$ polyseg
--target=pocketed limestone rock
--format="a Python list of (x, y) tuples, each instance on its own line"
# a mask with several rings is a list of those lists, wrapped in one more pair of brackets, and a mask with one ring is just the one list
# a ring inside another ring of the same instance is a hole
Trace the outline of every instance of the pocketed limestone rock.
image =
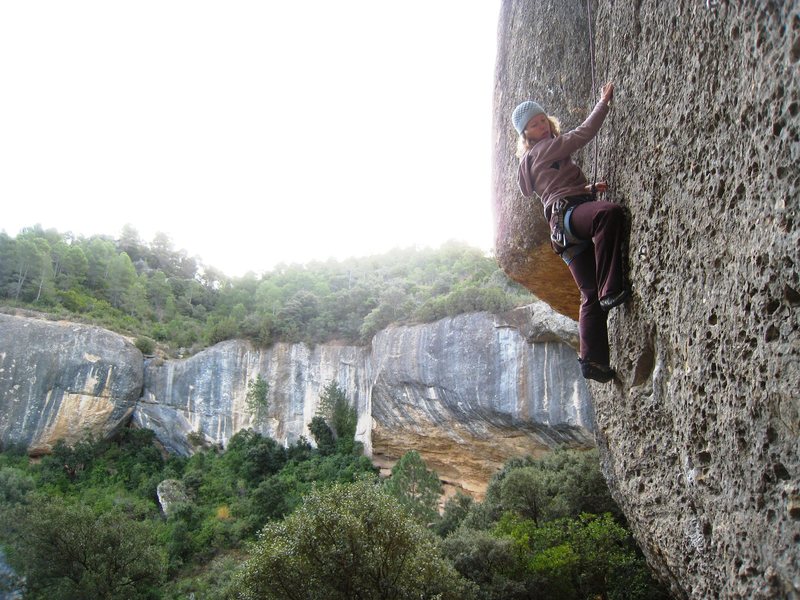
[[(593, 3), (597, 88), (607, 79), (616, 82), (614, 106), (599, 135), (598, 174), (612, 183), (609, 199), (625, 206), (631, 215), (629, 261), (634, 298), (610, 315), (611, 361), (619, 376), (618, 383), (590, 386), (596, 413), (596, 434), (607, 480), (651, 564), (679, 598), (800, 598), (800, 514), (797, 491), (800, 487), (800, 231), (800, 5), (796, 2), (735, 3), (677, 0), (673, 2)], [(515, 102), (533, 96), (573, 128), (589, 112), (600, 91), (591, 89), (587, 3), (508, 0), (502, 4), (495, 107), (497, 207), (513, 207), (522, 202), (515, 185), (515, 165), (508, 116)], [(513, 242), (510, 208), (499, 211), (498, 236), (507, 264), (526, 257)], [(578, 155), (588, 173), (592, 165), (591, 154)], [(539, 282), (527, 286), (536, 293)]]

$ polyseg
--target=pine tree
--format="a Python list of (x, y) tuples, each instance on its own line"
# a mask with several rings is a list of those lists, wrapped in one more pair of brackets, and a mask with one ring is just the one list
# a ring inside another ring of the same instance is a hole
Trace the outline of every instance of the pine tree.
[(420, 454), (415, 451), (405, 453), (392, 470), (391, 477), (385, 484), (388, 492), (400, 501), (403, 506), (414, 516), (423, 523), (428, 524), (435, 522), (438, 517), (438, 502), (443, 490), (439, 477), (435, 472), (428, 470)]

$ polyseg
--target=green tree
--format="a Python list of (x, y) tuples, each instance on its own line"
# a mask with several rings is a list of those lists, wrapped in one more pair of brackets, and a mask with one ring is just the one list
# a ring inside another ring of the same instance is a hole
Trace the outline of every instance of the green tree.
[(478, 585), (480, 589), (478, 597), (482, 600), (525, 600), (540, 597), (532, 584), (521, 561), (513, 540), (495, 535), (487, 531), (477, 531), (462, 527), (456, 530), (442, 541), (443, 554), (450, 560), (461, 575)]
[(501, 500), (504, 508), (515, 512), (524, 518), (531, 519), (538, 526), (544, 515), (545, 510), (549, 508), (552, 497), (547, 491), (551, 483), (550, 473), (533, 467), (523, 467), (511, 470), (501, 483), (500, 488)]
[(268, 476), (275, 474), (286, 464), (286, 449), (271, 438), (262, 435), (250, 429), (237, 432), (230, 440), (222, 459), (226, 471), (244, 479), (248, 483), (256, 485)]
[(166, 315), (170, 299), (172, 299), (172, 291), (164, 271), (157, 270), (151, 274), (147, 281), (147, 296), (154, 311), (157, 316), (159, 321), (162, 323)]
[(320, 453), (324, 456), (333, 454), (336, 450), (336, 441), (333, 432), (325, 420), (320, 415), (314, 416), (308, 426), (310, 432), (315, 442)]
[(268, 400), (269, 384), (259, 373), (255, 379), (248, 382), (246, 397), (246, 405), (248, 410), (256, 420), (263, 420), (267, 415), (269, 404)]
[(15, 251), (16, 241), (3, 231), (0, 231), (0, 297), (6, 297), (10, 295), (12, 287), (11, 285)]
[(125, 304), (127, 312), (133, 316), (143, 319), (148, 316), (149, 306), (147, 298), (147, 278), (145, 274), (137, 276), (127, 291), (125, 298)]
[(52, 261), (51, 248), (46, 239), (36, 239), (35, 242), (39, 249), (38, 262), (32, 281), (36, 289), (36, 294), (33, 301), (36, 303), (42, 302), (47, 304), (52, 302), (55, 297), (55, 274)]
[(238, 576), (237, 587), (241, 599), (290, 599), (349, 600), (356, 598), (379, 598), (386, 600), (421, 598), (464, 600), (474, 597), (474, 588), (462, 578), (442, 556), (433, 535), (406, 515), (395, 499), (388, 495), (374, 481), (362, 480), (352, 484), (335, 484), (325, 488), (316, 488), (304, 499), (303, 504), (282, 522), (267, 524), (261, 532), (259, 540), (251, 549), (251, 556)]
[(35, 480), (23, 470), (10, 467), (2, 467), (0, 470), (0, 505), (13, 505), (23, 502), (27, 493), (34, 490), (35, 486)]
[(83, 244), (83, 249), (87, 262), (87, 283), (90, 289), (99, 292), (99, 298), (105, 298), (105, 293), (109, 271), (110, 263), (119, 255), (114, 245), (110, 240), (94, 237)]
[[(622, 513), (612, 498), (599, 467), (599, 458), (596, 450), (584, 451), (558, 449), (538, 459), (530, 457), (511, 459), (504, 465), (503, 469), (494, 475), (488, 487), (482, 511), (493, 520), (499, 519), (503, 512), (512, 511), (524, 518), (529, 518), (540, 524), (545, 521), (567, 516), (576, 517), (583, 513), (600, 514), (609, 512), (621, 521)], [(479, 515), (471, 514), (467, 519), (468, 524)]]
[(304, 290), (300, 290), (293, 295), (283, 306), (279, 311), (277, 317), (277, 326), (288, 341), (297, 342), (309, 336), (308, 325), (319, 313), (319, 300), (317, 294)]
[(332, 429), (340, 451), (345, 452), (352, 451), (357, 427), (357, 414), (355, 408), (351, 406), (344, 391), (339, 386), (335, 380), (331, 380), (324, 388), (320, 396), (320, 403), (318, 408), (317, 415), (325, 419)]
[(40, 275), (44, 262), (49, 259), (49, 255), (41, 245), (36, 243), (36, 239), (24, 238), (18, 239), (13, 247), (13, 256), (12, 260), (13, 268), (13, 296), (15, 300), (19, 300), (25, 289), (26, 284)]
[(411, 451), (403, 455), (392, 469), (391, 476), (386, 482), (385, 486), (388, 493), (395, 497), (408, 512), (421, 522), (425, 524), (434, 523), (438, 517), (437, 505), (443, 489), (437, 473), (428, 470), (419, 452)]
[(652, 600), (669, 598), (650, 575), (628, 532), (607, 513), (603, 515), (582, 514), (577, 518), (563, 518), (550, 521), (539, 527), (531, 521), (507, 514), (498, 525), (495, 533), (514, 540), (527, 571), (535, 584), (538, 598), (546, 600), (579, 600), (596, 597), (623, 600)]
[(70, 245), (62, 260), (60, 271), (57, 277), (58, 287), (63, 290), (67, 290), (82, 286), (86, 281), (88, 270), (88, 262), (85, 254), (82, 248), (76, 245)]
[(449, 498), (445, 504), (441, 518), (436, 524), (434, 529), (439, 536), (444, 537), (457, 529), (467, 516), (475, 503), (471, 497), (459, 491), (455, 495)]
[(108, 268), (108, 282), (109, 302), (116, 308), (122, 308), (129, 303), (129, 299), (131, 288), (137, 280), (136, 272), (131, 260), (127, 253), (122, 252), (112, 259)]
[(42, 479), (47, 482), (56, 484), (63, 488), (69, 482), (75, 482), (81, 480), (90, 469), (95, 459), (103, 448), (91, 438), (86, 438), (71, 446), (67, 445), (63, 440), (56, 441), (51, 454), (44, 457), (41, 463)]
[(125, 224), (121, 232), (117, 245), (119, 250), (126, 253), (131, 259), (135, 263), (145, 257), (145, 246), (140, 238), (137, 230), (131, 224)]
[(173, 247), (172, 241), (168, 235), (162, 232), (156, 232), (150, 245), (150, 254), (148, 261), (151, 267), (169, 275), (176, 275), (179, 271), (179, 258)]
[(56, 497), (47, 499), (37, 498), (29, 505), (13, 510), (11, 525), (14, 534), (8, 538), (12, 551), (9, 557), (13, 565), (26, 579), (26, 598), (54, 600), (138, 598), (156, 598), (156, 587), (164, 580), (165, 556), (157, 544), (153, 527), (147, 523), (134, 520), (120, 510), (97, 514), (87, 505), (70, 505)]

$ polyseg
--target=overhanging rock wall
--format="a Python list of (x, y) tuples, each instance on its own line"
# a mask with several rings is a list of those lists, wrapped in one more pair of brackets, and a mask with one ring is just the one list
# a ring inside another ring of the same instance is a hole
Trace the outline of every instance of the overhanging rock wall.
[[(620, 375), (618, 383), (589, 386), (595, 403), (598, 440), (607, 478), (651, 564), (682, 598), (779, 598), (800, 596), (800, 237), (798, 233), (800, 194), (800, 16), (797, 2), (734, 3), (715, 1), (640, 2), (593, 2), (598, 81), (613, 80), (617, 86), (614, 107), (601, 132), (599, 173), (613, 183), (612, 199), (631, 211), (630, 272), (635, 297), (609, 318), (613, 362)], [(587, 113), (598, 95), (572, 80), (585, 81), (588, 64), (575, 57), (588, 57), (587, 18), (579, 37), (572, 36), (578, 12), (585, 15), (585, 2), (504, 1), (501, 19), (498, 64), (497, 140), (512, 137), (507, 115), (515, 103), (527, 96), (543, 99), (544, 107), (575, 123), (563, 94)], [(496, 177), (509, 179), (515, 167), (510, 144), (498, 143)], [(517, 190), (498, 181), (496, 206), (513, 205)], [(527, 33), (549, 28), (564, 32), (543, 41)], [(499, 213), (498, 239), (510, 227)], [(581, 68), (583, 78), (571, 74)]]

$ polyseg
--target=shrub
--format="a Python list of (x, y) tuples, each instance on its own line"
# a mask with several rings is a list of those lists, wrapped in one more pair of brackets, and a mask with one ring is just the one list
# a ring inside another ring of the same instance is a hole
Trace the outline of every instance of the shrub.
[(9, 538), (12, 549), (13, 565), (26, 579), (26, 597), (56, 599), (93, 598), (112, 598), (143, 599), (157, 597), (156, 588), (163, 580), (165, 574), (166, 556), (157, 544), (153, 526), (146, 522), (132, 520), (123, 511), (111, 511), (98, 515), (85, 505), (70, 505), (57, 498), (36, 498), (32, 504), (13, 511), (14, 535)]
[(149, 337), (141, 336), (136, 338), (135, 342), (135, 346), (145, 355), (152, 355), (155, 350), (155, 341)]
[(348, 600), (352, 598), (434, 598), (464, 600), (474, 597), (474, 588), (460, 576), (443, 557), (433, 535), (411, 519), (394, 499), (373, 482), (362, 480), (352, 484), (335, 484), (326, 488), (315, 488), (305, 499), (302, 505), (282, 522), (268, 524), (261, 533), (259, 541), (251, 548), (252, 556), (236, 579), (240, 598), (255, 599), (319, 598)]

